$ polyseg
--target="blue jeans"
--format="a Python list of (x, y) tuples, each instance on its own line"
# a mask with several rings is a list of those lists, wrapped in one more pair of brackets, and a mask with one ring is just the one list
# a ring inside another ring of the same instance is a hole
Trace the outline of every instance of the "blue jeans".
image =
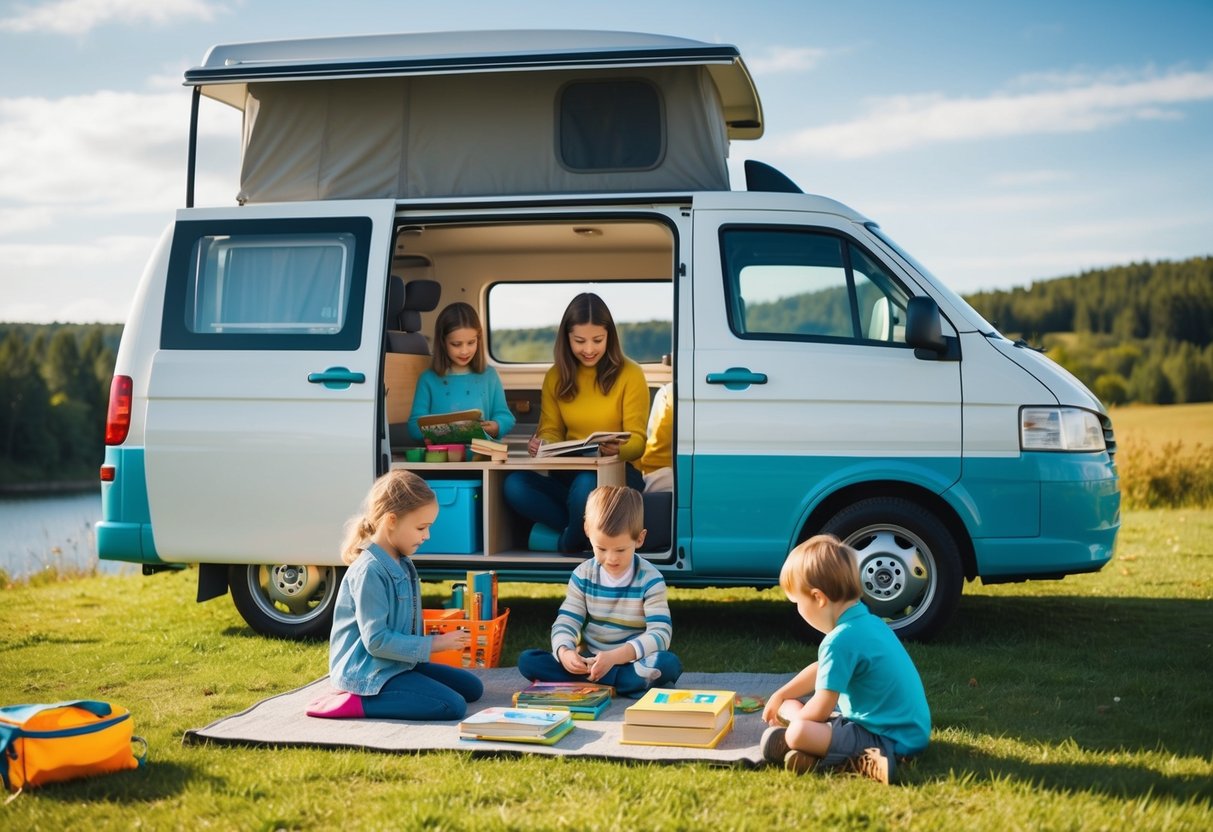
[[(565, 553), (583, 552), (590, 547), (584, 531), (584, 513), (589, 494), (597, 485), (597, 471), (576, 472), (555, 470), (546, 475), (533, 471), (512, 472), (504, 479), (503, 490), (505, 500), (512, 510), (528, 520), (545, 525), (560, 533), (558, 548)], [(626, 484), (643, 493), (644, 479), (640, 471), (630, 464), (625, 464)]]
[[(638, 675), (632, 662), (614, 666), (597, 683), (613, 686), (619, 695), (637, 699), (650, 687), (668, 687), (674, 685), (682, 671), (681, 661), (671, 651), (656, 652), (656, 665), (660, 675), (652, 681)], [(589, 678), (586, 674), (577, 675), (569, 673), (549, 651), (529, 648), (518, 657), (518, 669), (521, 674), (530, 681), (573, 682), (585, 682)]]
[(365, 715), (369, 717), (414, 720), (460, 720), (466, 715), (468, 703), (478, 700), (483, 695), (483, 685), (479, 678), (466, 670), (436, 663), (424, 662), (389, 679), (379, 693), (373, 696), (362, 696), (362, 703)]

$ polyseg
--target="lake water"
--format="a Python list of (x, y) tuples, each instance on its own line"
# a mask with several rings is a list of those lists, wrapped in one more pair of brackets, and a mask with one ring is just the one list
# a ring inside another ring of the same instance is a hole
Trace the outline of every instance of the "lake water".
[(67, 570), (89, 570), (95, 567), (101, 572), (109, 574), (137, 571), (138, 567), (131, 564), (98, 561), (96, 550), (95, 525), (101, 518), (101, 503), (99, 490), (80, 493), (26, 496), (0, 496), (0, 568), (12, 578), (22, 578), (51, 567)]

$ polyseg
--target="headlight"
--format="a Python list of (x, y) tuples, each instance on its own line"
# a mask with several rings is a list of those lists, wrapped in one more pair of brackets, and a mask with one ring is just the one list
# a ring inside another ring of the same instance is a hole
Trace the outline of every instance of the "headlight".
[(1021, 449), (1035, 451), (1060, 451), (1083, 452), (1102, 451), (1106, 449), (1105, 440), (1099, 419), (1095, 413), (1072, 407), (1026, 407), (1021, 409)]

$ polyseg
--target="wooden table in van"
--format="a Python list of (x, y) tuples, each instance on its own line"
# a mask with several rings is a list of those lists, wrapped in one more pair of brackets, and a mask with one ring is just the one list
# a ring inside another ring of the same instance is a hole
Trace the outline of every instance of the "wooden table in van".
[[(626, 467), (618, 456), (604, 457), (558, 457), (536, 458), (528, 456), (510, 456), (505, 462), (410, 463), (398, 460), (393, 460), (392, 467), (409, 469), (423, 476), (437, 475), (436, 479), (452, 479), (471, 474), (480, 477), (483, 519), (483, 554), (488, 556), (505, 554), (513, 551), (526, 552), (525, 530), (521, 526), (526, 523), (509, 509), (504, 500), (503, 487), (505, 477), (511, 473), (524, 470), (541, 471), (571, 470), (576, 471), (597, 471), (597, 485), (626, 485)], [(416, 555), (420, 562), (431, 556)]]

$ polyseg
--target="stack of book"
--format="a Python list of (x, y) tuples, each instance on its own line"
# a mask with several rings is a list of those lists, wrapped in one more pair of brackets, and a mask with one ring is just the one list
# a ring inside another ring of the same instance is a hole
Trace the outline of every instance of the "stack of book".
[(506, 443), (487, 438), (478, 438), (474, 437), (470, 441), (469, 445), (472, 452), (481, 456), (486, 457), (491, 461), (496, 462), (503, 462), (507, 460), (508, 456), (508, 446)]
[(621, 742), (625, 744), (660, 745), (712, 748), (732, 729), (735, 691), (657, 689), (649, 689), (641, 699), (626, 709)]
[(567, 709), (574, 720), (594, 720), (609, 706), (614, 690), (611, 686), (587, 682), (533, 682), (530, 686), (514, 694), (513, 700), (516, 707), (527, 709)]
[(551, 745), (573, 730), (573, 722), (570, 712), (566, 710), (547, 710), (488, 707), (464, 719), (458, 726), (461, 739), (534, 743)]
[(498, 578), (495, 571), (467, 571), (465, 589), (463, 599), (465, 616), (470, 620), (491, 620), (497, 617)]

